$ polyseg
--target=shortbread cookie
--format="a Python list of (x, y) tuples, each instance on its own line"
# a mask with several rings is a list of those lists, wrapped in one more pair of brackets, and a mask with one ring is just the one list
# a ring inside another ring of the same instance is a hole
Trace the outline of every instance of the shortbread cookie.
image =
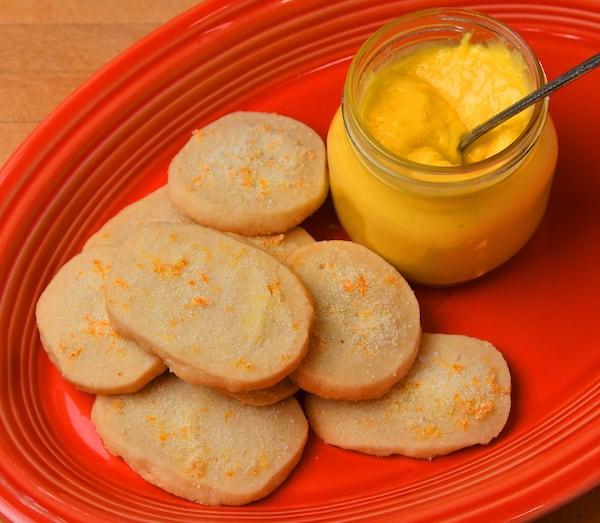
[(397, 270), (379, 256), (365, 247), (349, 241), (331, 240), (318, 242), (301, 248), (289, 256), (288, 263), (309, 289), (315, 302), (315, 323), (312, 330), (308, 354), (291, 376), (292, 380), (305, 390), (326, 398), (356, 400), (380, 397), (409, 370), (417, 353), (421, 331), (419, 306), (413, 291)]
[(117, 331), (136, 340), (145, 348), (161, 357), (178, 376), (189, 382), (223, 388), (233, 392), (266, 388), (280, 381), (297, 366), (306, 353), (313, 314), (312, 302), (309, 294), (299, 279), (291, 270), (263, 251), (217, 231), (194, 224), (152, 223), (138, 230), (122, 245), (109, 276), (106, 289), (107, 305), (112, 324)]
[(188, 384), (167, 372), (135, 394), (112, 396), (97, 396), (92, 409), (91, 418), (107, 449), (114, 455), (121, 456), (128, 465), (149, 482), (175, 495), (206, 505), (241, 505), (257, 500), (267, 495), (281, 485), (300, 459), (308, 436), (308, 425), (303, 412), (296, 399), (291, 398), (270, 406), (256, 407), (245, 405), (210, 388)]
[(118, 245), (128, 236), (137, 229), (149, 223), (156, 222), (165, 222), (188, 223), (193, 221), (175, 208), (168, 197), (166, 186), (162, 186), (146, 196), (127, 206), (103, 225), (97, 232), (92, 235), (84, 245), (84, 249), (97, 245)]
[(314, 243), (315, 239), (302, 227), (298, 226), (291, 229), (283, 233), (267, 235), (246, 236), (235, 233), (228, 233), (238, 240), (248, 242), (276, 257), (281, 263), (287, 263), (287, 259), (291, 253), (295, 251), (302, 246)]
[(136, 391), (166, 369), (161, 359), (148, 353), (132, 340), (126, 339), (111, 329), (104, 299), (104, 289), (110, 268), (118, 249), (113, 246), (96, 246), (76, 255), (60, 268), (41, 295), (36, 305), (36, 318), (42, 344), (50, 359), (65, 379), (86, 392), (108, 394)]
[(380, 399), (361, 402), (326, 400), (313, 395), (306, 397), (306, 409), (312, 429), (326, 442), (344, 448), (380, 456), (398, 454), (418, 458), (430, 458), (477, 444), (487, 444), (501, 432), (509, 416), (511, 383), (509, 369), (501, 353), (488, 342), (467, 336), (423, 333), (419, 355), (409, 374)]
[(263, 389), (249, 391), (233, 392), (226, 391), (219, 389), (224, 393), (248, 405), (260, 406), (271, 405), (291, 396), (299, 390), (299, 387), (287, 377), (270, 387)]
[(297, 225), (319, 208), (328, 193), (325, 145), (320, 136), (308, 126), (291, 118), (271, 113), (251, 112), (233, 112), (194, 132), (192, 137), (173, 159), (168, 170), (168, 185), (170, 198), (181, 211), (201, 224), (221, 230), (250, 236), (283, 232)]

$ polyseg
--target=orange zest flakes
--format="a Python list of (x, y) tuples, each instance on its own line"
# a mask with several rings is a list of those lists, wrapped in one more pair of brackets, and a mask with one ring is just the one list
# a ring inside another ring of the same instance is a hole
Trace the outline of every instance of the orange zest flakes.
[(96, 272), (100, 274), (102, 279), (106, 279), (107, 274), (110, 269), (110, 265), (103, 266), (101, 262), (97, 259), (94, 259), (93, 262), (94, 268), (94, 272)]
[(283, 242), (285, 238), (285, 234), (275, 234), (265, 238), (261, 240), (261, 246), (262, 246), (266, 248), (270, 247), (275, 247), (279, 246)]
[(440, 432), (438, 428), (433, 425), (429, 425), (423, 429), (422, 434), (425, 436), (435, 437), (439, 437), (440, 436)]
[(432, 424), (424, 425), (420, 423), (416, 423), (411, 425), (412, 432), (419, 440), (423, 440), (440, 437), (441, 435), (439, 428)]
[(152, 258), (153, 269), (155, 273), (164, 275), (169, 276), (180, 277), (182, 274), (184, 268), (188, 265), (188, 261), (184, 258), (175, 263), (169, 263), (163, 262), (157, 257)]
[(121, 279), (116, 279), (112, 281), (114, 281), (114, 284), (120, 287), (125, 289), (129, 286), (127, 282)]
[(186, 471), (189, 475), (198, 478), (205, 476), (206, 472), (206, 463), (201, 459), (196, 459), (191, 462)]
[(462, 429), (463, 430), (467, 430), (469, 426), (469, 424), (468, 420), (464, 419), (460, 419), (462, 420), (458, 420), (456, 424), (458, 428)]
[(69, 359), (73, 359), (79, 357), (81, 354), (83, 349), (81, 348), (83, 347), (78, 347), (78, 348), (71, 352), (68, 356)]
[(182, 323), (183, 323), (184, 319), (181, 317), (177, 318), (175, 317), (168, 319), (168, 325), (171, 327), (175, 327), (177, 324)]
[(238, 367), (244, 367), (249, 370), (253, 369), (255, 367), (250, 362), (242, 358), (235, 362), (235, 365)]
[(271, 466), (269, 462), (264, 454), (260, 454), (258, 458), (258, 463), (251, 468), (250, 471), (253, 475), (258, 475), (261, 471), (261, 469), (267, 469)]
[[(207, 283), (208, 283), (209, 278), (208, 277), (205, 273), (201, 272), (198, 272), (198, 276), (202, 282)], [(188, 281), (188, 284), (192, 286), (193, 286), (196, 284), (196, 280), (194, 278), (190, 278)]]
[(477, 419), (482, 419), (486, 417), (489, 413), (493, 411), (493, 406), (492, 402), (488, 400), (488, 401), (481, 403), (476, 410), (473, 416)]
[(254, 187), (254, 178), (252, 169), (249, 167), (239, 167), (238, 172), (241, 176), (241, 182), (244, 187)]
[(208, 298), (204, 296), (198, 296), (193, 298), (192, 299), (190, 303), (188, 303), (184, 304), (184, 308), (187, 309), (194, 307), (207, 307), (211, 304), (211, 300)]
[(107, 335), (110, 331), (110, 325), (108, 320), (104, 320), (96, 319), (92, 317), (87, 313), (84, 317), (86, 324), (86, 328), (82, 331), (93, 336), (103, 336)]
[(260, 185), (261, 189), (258, 194), (258, 196), (266, 196), (270, 194), (271, 194), (271, 190), (269, 188), (269, 183), (266, 179), (262, 178), (258, 181), (259, 186)]
[(356, 281), (349, 279), (345, 279), (341, 280), (342, 287), (345, 292), (350, 293), (356, 290), (360, 292), (361, 296), (365, 296), (367, 292), (368, 286), (367, 281), (363, 274), (359, 274), (359, 275)]
[(259, 457), (259, 465), (262, 469), (266, 469), (270, 467), (270, 463), (269, 462), (264, 454), (260, 454)]
[(277, 297), (280, 296), (280, 284), (279, 280), (275, 280), (272, 284), (267, 284), (267, 288), (270, 294)]
[(360, 274), (358, 278), (358, 283), (360, 292), (362, 296), (365, 296), (367, 291), (367, 283), (366, 279), (363, 274)]
[[(329, 261), (322, 263), (319, 264), (318, 268), (321, 270), (327, 269), (329, 270), (333, 270), (333, 264), (329, 259)], [(334, 272), (335, 274), (335, 271)]]
[(146, 418), (147, 421), (152, 422), (156, 420), (156, 417), (153, 415), (147, 415)]
[(353, 291), (356, 287), (356, 285), (352, 280), (348, 279), (344, 279), (341, 283), (342, 283), (342, 287), (345, 292), (349, 293)]
[(462, 412), (474, 419), (479, 420), (483, 419), (494, 410), (494, 405), (491, 400), (479, 401), (472, 398), (464, 399), (457, 393), (454, 398), (461, 412)]
[(203, 296), (199, 296), (201, 297), (195, 297), (193, 300), (194, 303), (201, 306), (207, 306), (211, 303), (209, 299)]
[(159, 435), (159, 439), (162, 441), (166, 441), (169, 437), (169, 434), (167, 433), (162, 433)]
[(235, 467), (228, 469), (226, 473), (228, 477), (234, 477), (240, 470), (241, 472), (241, 466), (238, 462), (235, 466)]
[(396, 279), (393, 275), (389, 274), (384, 277), (384, 281), (389, 284), (391, 284), (395, 283)]
[(464, 366), (456, 363), (455, 362), (452, 366), (452, 368), (456, 373), (461, 372), (464, 368)]
[(192, 179), (192, 183), (196, 185), (200, 184), (204, 181), (204, 177), (205, 175), (210, 173), (211, 171), (210, 167), (205, 164), (207, 163), (203, 162), (200, 162), (199, 174)]

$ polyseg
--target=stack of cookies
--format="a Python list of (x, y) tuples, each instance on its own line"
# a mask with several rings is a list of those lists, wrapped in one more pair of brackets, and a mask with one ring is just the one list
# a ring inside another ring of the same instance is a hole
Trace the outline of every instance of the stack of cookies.
[(106, 447), (150, 482), (181, 497), (208, 505), (241, 505), (262, 498), (279, 486), (300, 461), (310, 427), (327, 443), (379, 456), (392, 454), (428, 458), (493, 439), (502, 430), (510, 410), (510, 374), (502, 355), (488, 342), (464, 336), (421, 333), (419, 304), (411, 288), (395, 268), (364, 246), (345, 240), (315, 241), (300, 225), (324, 203), (328, 189), (325, 143), (312, 129), (294, 119), (270, 113), (234, 112), (196, 131), (170, 164), (167, 184), (121, 211), (90, 238), (82, 250), (60, 269), (37, 302), (37, 322), (44, 349), (66, 380), (96, 396), (91, 417)]

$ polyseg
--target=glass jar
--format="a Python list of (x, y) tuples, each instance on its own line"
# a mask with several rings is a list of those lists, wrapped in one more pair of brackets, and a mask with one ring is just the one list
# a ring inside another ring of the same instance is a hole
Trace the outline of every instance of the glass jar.
[(400, 157), (377, 141), (367, 128), (361, 114), (361, 103), (370, 77), (397, 57), (418, 50), (423, 44), (440, 43), (458, 46), (467, 33), (472, 43), (502, 42), (522, 55), (532, 90), (542, 86), (546, 80), (543, 69), (527, 43), (511, 29), (495, 19), (481, 13), (459, 9), (432, 9), (412, 13), (391, 22), (372, 35), (361, 47), (351, 62), (344, 87), (342, 103), (331, 124), (327, 138), (331, 193), (339, 220), (351, 239), (367, 246), (389, 261), (411, 282), (433, 285), (448, 285), (471, 280), (497, 267), (516, 253), (530, 238), (540, 223), (546, 208), (558, 151), (556, 135), (548, 110), (548, 99), (536, 103), (523, 131), (503, 149), (482, 160), (455, 166), (430, 166)]

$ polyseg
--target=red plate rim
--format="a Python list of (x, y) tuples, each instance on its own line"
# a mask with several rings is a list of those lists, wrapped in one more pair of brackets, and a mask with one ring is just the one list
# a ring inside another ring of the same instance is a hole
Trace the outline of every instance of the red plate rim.
[[(0, 387), (1, 414), (5, 432), (0, 440), (0, 514), (46, 519), (58, 513), (70, 514), (62, 501), (44, 495), (47, 506), (27, 497), (12, 480), (18, 476), (49, 479), (49, 470), (31, 471), (11, 453), (16, 450), (32, 460), (38, 453), (58, 451), (38, 441), (51, 437), (44, 412), (33, 401), (44, 393), (44, 384), (36, 375), (45, 356), (41, 354), (31, 306), (57, 267), (78, 250), (89, 231), (137, 195), (150, 189), (144, 175), (165, 164), (193, 128), (228, 111), (261, 91), (348, 58), (365, 38), (385, 21), (407, 11), (431, 5), (430, 1), (406, 1), (400, 10), (396, 1), (381, 2), (374, 6), (368, 2), (312, 0), (227, 2), (218, 0), (207, 0), (170, 22), (119, 56), (73, 93), (21, 145), (0, 172), (0, 221), (3, 233), (0, 237), (0, 348), (4, 378)], [(535, 517), (600, 483), (600, 470), (591, 470), (589, 464), (600, 459), (599, 440), (600, 382), (597, 378), (540, 419), (528, 434), (506, 438), (521, 478), (514, 481), (512, 492), (502, 492), (485, 482), (477, 505), (452, 493), (453, 513), (463, 520), (501, 514), (513, 520)], [(581, 0), (568, 3), (551, 0), (542, 4), (515, 2), (477, 4), (459, 3), (492, 14), (526, 31), (573, 32), (579, 40), (599, 45), (600, 9), (597, 3)], [(212, 518), (284, 519), (291, 516), (299, 521), (342, 516), (392, 518), (400, 510), (395, 501), (403, 490), (381, 492), (364, 501), (340, 500), (326, 507), (309, 506), (263, 510), (258, 506), (226, 511), (205, 509)], [(518, 454), (536, 453), (546, 461), (544, 477), (535, 482), (531, 474), (519, 470)], [(464, 475), (485, 474), (485, 456), (477, 469), (465, 465)], [(444, 517), (444, 506), (419, 511), (421, 515)], [(266, 45), (276, 39), (282, 55), (274, 58)], [(425, 492), (417, 490), (405, 502), (419, 505)], [(34, 425), (38, 440), (18, 442)], [(552, 427), (562, 423), (563, 432), (558, 441)], [(49, 458), (70, 460), (70, 466), (77, 466), (76, 459), (58, 455)], [(431, 487), (443, 491), (444, 474)], [(542, 451), (531, 450), (531, 441), (540, 442)], [(101, 196), (96, 193), (98, 183), (107, 189)], [(499, 474), (510, 471), (508, 460)], [(29, 378), (30, 387), (23, 387), (22, 378)], [(198, 50), (211, 50), (210, 59)], [(441, 2), (437, 6), (454, 5), (458, 2)], [(23, 313), (16, 321), (14, 311)]]

